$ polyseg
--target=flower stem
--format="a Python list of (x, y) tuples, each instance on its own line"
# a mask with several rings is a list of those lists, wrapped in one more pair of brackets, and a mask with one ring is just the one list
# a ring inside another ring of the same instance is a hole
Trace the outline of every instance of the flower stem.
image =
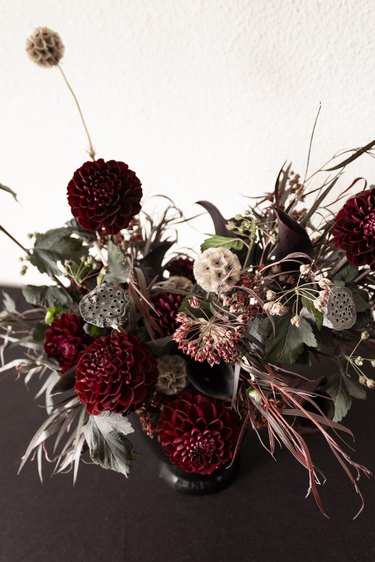
[(64, 80), (64, 81), (72, 95), (77, 108), (84, 128), (89, 144), (89, 154), (92, 160), (95, 161), (95, 151), (84, 117), (78, 100), (73, 89), (68, 80), (60, 64), (57, 64), (57, 66)]
[(27, 249), (10, 234), (5, 228), (0, 225), (0, 231), (2, 232), (9, 238), (17, 245), (28, 255), (30, 255), (30, 250)]

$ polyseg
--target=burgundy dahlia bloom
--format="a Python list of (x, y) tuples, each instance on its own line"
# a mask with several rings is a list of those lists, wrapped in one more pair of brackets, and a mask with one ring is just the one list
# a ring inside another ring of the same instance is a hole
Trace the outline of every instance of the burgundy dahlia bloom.
[(112, 332), (110, 335), (99, 337), (89, 346), (81, 357), (77, 367), (75, 389), (81, 402), (86, 404), (88, 413), (95, 415), (107, 410), (119, 413), (128, 413), (135, 410), (141, 404), (153, 393), (158, 375), (156, 360), (147, 347), (137, 336), (121, 332)]
[(111, 160), (106, 162), (102, 159), (93, 162), (89, 161), (83, 164), (74, 174), (67, 188), (68, 201), (73, 215), (78, 221), (81, 226), (93, 231), (103, 231), (107, 234), (117, 234), (121, 229), (126, 228), (133, 217), (138, 214), (141, 208), (140, 202), (142, 195), (141, 183), (134, 172), (128, 168), (127, 164)]
[(159, 439), (165, 452), (172, 464), (185, 471), (202, 474), (210, 474), (232, 459), (239, 432), (238, 418), (235, 412), (225, 407), (222, 401), (207, 397), (194, 391), (184, 391), (172, 402), (167, 405), (162, 414), (159, 425)]
[(194, 264), (194, 260), (188, 257), (177, 257), (170, 260), (164, 268), (169, 272), (171, 276), (182, 276), (187, 278), (194, 283), (196, 283), (193, 271)]
[(356, 266), (370, 265), (371, 269), (375, 269), (375, 187), (358, 194), (347, 201), (336, 217), (332, 232), (334, 243), (336, 247), (345, 251), (348, 262)]
[(156, 323), (158, 324), (164, 336), (172, 335), (178, 326), (176, 318), (180, 306), (185, 296), (179, 294), (167, 292), (159, 293), (153, 296), (151, 300), (155, 311), (151, 310), (151, 314)]
[(92, 342), (92, 338), (85, 333), (83, 327), (83, 322), (82, 318), (72, 313), (63, 313), (56, 317), (53, 321), (45, 334), (44, 349), (48, 357), (54, 359), (58, 362), (61, 373), (65, 373), (71, 368), (76, 365), (81, 355), (87, 346)]

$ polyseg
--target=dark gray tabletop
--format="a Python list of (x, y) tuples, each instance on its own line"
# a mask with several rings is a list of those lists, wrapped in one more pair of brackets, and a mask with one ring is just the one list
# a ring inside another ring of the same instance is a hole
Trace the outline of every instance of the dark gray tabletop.
[[(0, 562), (121, 562), (227, 562), (320, 561), (324, 562), (375, 561), (375, 481), (363, 478), (360, 483), (366, 502), (365, 510), (356, 521), (351, 521), (360, 503), (358, 498), (322, 439), (315, 436), (308, 438), (311, 450), (328, 480), (321, 492), (330, 520), (325, 519), (319, 512), (312, 497), (304, 499), (308, 476), (285, 449), (278, 451), (276, 463), (261, 446), (254, 435), (249, 435), (243, 447), (238, 475), (230, 487), (214, 495), (199, 497), (181, 495), (168, 488), (158, 477), (158, 460), (142, 439), (135, 435), (134, 441), (140, 456), (129, 479), (92, 465), (82, 465), (74, 488), (71, 474), (49, 477), (50, 466), (46, 466), (44, 484), (39, 482), (35, 463), (30, 464), (17, 476), (20, 459), (32, 434), (46, 417), (39, 401), (34, 401), (32, 390), (27, 391), (22, 382), (10, 377), (0, 383), (0, 473), (1, 483), (0, 506)], [(356, 434), (355, 459), (375, 471), (375, 394), (365, 402), (356, 402), (345, 422)]]

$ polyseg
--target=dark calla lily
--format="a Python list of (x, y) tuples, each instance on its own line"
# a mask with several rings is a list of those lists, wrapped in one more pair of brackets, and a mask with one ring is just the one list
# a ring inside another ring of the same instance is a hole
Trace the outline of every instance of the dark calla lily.
[(156, 276), (162, 277), (162, 267), (161, 265), (165, 257), (166, 252), (170, 249), (174, 242), (172, 241), (166, 240), (153, 245), (151, 251), (141, 260), (140, 264), (143, 270), (147, 272), (150, 279)]
[(232, 397), (234, 385), (234, 367), (230, 364), (222, 362), (212, 367), (206, 362), (189, 361), (188, 378), (195, 388), (207, 396), (220, 399), (231, 399)]
[(211, 203), (207, 201), (198, 201), (197, 203), (205, 209), (210, 215), (214, 225), (215, 230), (215, 234), (220, 236), (231, 237), (229, 238), (237, 237), (231, 231), (227, 229), (226, 225), (228, 221), (226, 220), (216, 206)]
[[(278, 262), (291, 254), (297, 253), (300, 254), (305, 254), (311, 257), (313, 256), (313, 249), (311, 241), (305, 229), (301, 225), (282, 210), (278, 208), (275, 209), (278, 218), (279, 238), (275, 251), (275, 257)], [(308, 260), (302, 256), (294, 259), (297, 261), (287, 261), (281, 264), (282, 270), (285, 271), (290, 271), (298, 269), (298, 263), (302, 262), (306, 263)]]

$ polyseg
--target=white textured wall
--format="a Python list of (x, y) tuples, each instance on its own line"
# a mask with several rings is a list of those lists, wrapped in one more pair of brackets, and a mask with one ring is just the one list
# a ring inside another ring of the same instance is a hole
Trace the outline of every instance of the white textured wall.
[[(29, 0), (0, 0), (1, 51), (0, 64), (0, 181), (18, 192), (22, 207), (0, 193), (0, 222), (27, 244), (26, 233), (60, 225), (71, 216), (65, 197), (66, 186), (74, 170), (86, 160), (85, 149), (87, 145), (74, 107), (57, 70), (42, 69), (29, 62), (24, 51), (25, 39), (37, 25), (46, 25), (59, 32), (66, 46), (64, 67), (82, 103), (98, 155), (126, 161), (142, 180), (146, 196), (160, 192), (167, 194), (193, 213), (196, 199), (204, 197), (218, 203), (228, 216), (244, 204), (239, 194), (256, 194), (272, 188), (278, 169), (286, 159), (292, 159), (297, 169), (303, 170), (312, 125), (320, 100), (323, 106), (316, 136), (312, 164), (322, 163), (338, 149), (361, 145), (375, 138), (375, 10), (373, 0)], [(2, 236), (0, 240), (0, 282), (19, 283), (19, 251)], [(374, 181), (374, 162), (368, 158), (348, 174), (348, 182), (358, 173)], [(208, 222), (202, 225), (208, 231)]]

